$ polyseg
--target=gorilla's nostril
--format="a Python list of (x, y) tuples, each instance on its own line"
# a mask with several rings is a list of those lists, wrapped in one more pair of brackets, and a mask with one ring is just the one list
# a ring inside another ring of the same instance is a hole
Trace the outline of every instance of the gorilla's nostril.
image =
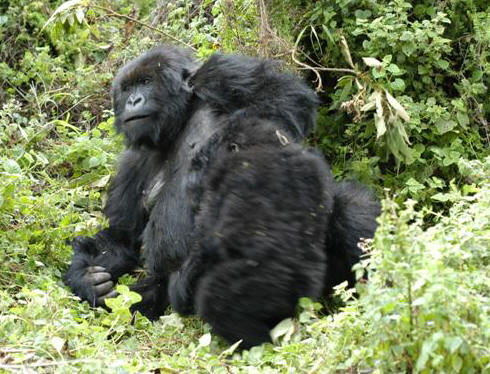
[(144, 104), (144, 97), (139, 93), (135, 93), (137, 94), (131, 94), (127, 100), (127, 107), (131, 108), (135, 108), (143, 104)]

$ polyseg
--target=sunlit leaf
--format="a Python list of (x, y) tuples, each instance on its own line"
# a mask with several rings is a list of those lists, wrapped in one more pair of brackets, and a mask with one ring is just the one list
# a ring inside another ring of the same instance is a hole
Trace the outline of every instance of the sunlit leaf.
[(376, 58), (370, 57), (363, 57), (362, 59), (365, 64), (370, 67), (380, 68), (382, 67), (382, 63), (378, 60)]
[(385, 134), (386, 130), (386, 125), (385, 123), (383, 110), (381, 93), (377, 92), (373, 93), (375, 101), (376, 107), (376, 112), (374, 116), (375, 124), (377, 132), (377, 138), (379, 138)]
[(410, 119), (410, 117), (406, 111), (400, 103), (386, 90), (385, 91), (385, 92), (387, 100), (391, 107), (395, 110), (396, 114), (404, 120), (408, 122)]
[(278, 342), (279, 338), (284, 336), (286, 339), (286, 337), (291, 335), (294, 331), (295, 327), (293, 319), (289, 318), (287, 318), (278, 323), (270, 332), (271, 337), (274, 342)]
[(205, 334), (199, 338), (199, 346), (203, 347), (208, 346), (211, 342), (211, 334), (209, 333), (207, 333)]
[(87, 0), (70, 0), (63, 3), (57, 8), (46, 22), (42, 28), (42, 30), (48, 25), (54, 21), (60, 14), (76, 6), (84, 4)]

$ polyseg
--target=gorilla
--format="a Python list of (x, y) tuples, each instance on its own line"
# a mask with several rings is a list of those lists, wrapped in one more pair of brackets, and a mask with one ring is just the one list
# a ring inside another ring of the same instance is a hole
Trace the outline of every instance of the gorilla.
[(231, 343), (242, 339), (241, 348), (248, 348), (270, 340), (269, 331), (281, 320), (293, 315), (299, 298), (328, 296), (333, 286), (347, 280), (352, 287), (355, 279), (351, 269), (362, 255), (358, 243), (360, 238), (372, 236), (376, 227), (375, 219), (380, 208), (366, 188), (351, 182), (335, 183), (328, 165), (319, 153), (300, 144), (286, 141), (277, 123), (252, 117), (240, 118), (233, 116), (228, 126), (219, 130), (212, 141), (203, 149), (205, 162), (201, 162), (198, 154), (196, 165), (200, 168), (206, 163), (195, 221), (195, 237), (190, 255), (179, 270), (170, 276), (169, 295), (172, 307), (184, 316), (195, 312), (211, 325), (214, 331)]
[(116, 175), (110, 186), (104, 212), (110, 224), (92, 237), (78, 236), (71, 243), (75, 253), (63, 280), (74, 293), (94, 306), (104, 305), (107, 298), (116, 296), (114, 284), (120, 276), (142, 265), (147, 274), (130, 288), (143, 297), (132, 309), (156, 320), (170, 304), (182, 314), (196, 313), (211, 324), (212, 328), (230, 342), (241, 340), (244, 348), (270, 340), (269, 330), (282, 319), (293, 315), (297, 299), (304, 296), (316, 298), (330, 293), (332, 286), (346, 280), (353, 285), (352, 265), (359, 260), (361, 252), (357, 244), (361, 238), (373, 237), (380, 206), (366, 188), (353, 182), (335, 183), (324, 156), (300, 143), (314, 127), (318, 100), (314, 92), (295, 76), (281, 72), (275, 62), (242, 56), (215, 54), (201, 65), (189, 51), (172, 46), (160, 46), (126, 64), (115, 77), (112, 92), (116, 130), (125, 136), (126, 148), (121, 157)]
[(115, 295), (113, 284), (122, 275), (143, 264), (148, 274), (132, 288), (144, 297), (137, 309), (151, 318), (158, 318), (168, 306), (167, 287), (169, 274), (178, 269), (189, 254), (194, 234), (195, 203), (188, 193), (201, 185), (202, 175), (198, 170), (190, 172), (192, 161), (217, 130), (227, 125), (227, 120), (232, 114), (267, 118), (281, 124), (282, 131), (291, 135), (291, 139), (302, 139), (313, 127), (317, 102), (315, 94), (295, 77), (278, 72), (274, 63), (240, 56), (214, 55), (201, 66), (188, 51), (172, 46), (163, 46), (152, 50), (124, 66), (115, 77), (112, 91), (116, 129), (124, 135), (127, 147), (121, 156), (116, 175), (110, 186), (104, 213), (109, 219), (109, 227), (100, 231), (93, 237), (77, 237), (71, 242), (74, 252), (71, 264), (65, 276), (65, 281), (76, 295), (94, 305), (104, 305), (104, 300)]

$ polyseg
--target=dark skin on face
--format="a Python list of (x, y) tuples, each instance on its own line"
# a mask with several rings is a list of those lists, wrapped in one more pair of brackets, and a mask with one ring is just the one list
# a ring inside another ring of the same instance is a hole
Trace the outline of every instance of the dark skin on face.
[(155, 77), (151, 73), (151, 69), (157, 68), (153, 66), (146, 66), (142, 69), (136, 70), (129, 73), (114, 90), (114, 104), (116, 112), (116, 120), (121, 124), (121, 128), (131, 132), (133, 127), (141, 126), (150, 121), (155, 121), (158, 117), (157, 105), (154, 100), (153, 93), (156, 87)]
[(126, 102), (124, 116), (124, 122), (127, 124), (131, 122), (136, 121), (147, 118), (153, 114), (148, 108), (146, 104), (152, 90), (152, 83), (150, 79), (146, 78), (141, 84), (134, 87), (130, 92)]

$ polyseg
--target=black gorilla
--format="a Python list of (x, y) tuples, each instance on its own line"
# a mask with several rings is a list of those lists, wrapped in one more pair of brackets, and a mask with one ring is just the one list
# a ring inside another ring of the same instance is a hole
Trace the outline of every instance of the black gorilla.
[(125, 134), (127, 149), (122, 155), (116, 176), (110, 187), (108, 198), (104, 211), (109, 220), (109, 227), (99, 232), (93, 237), (77, 237), (72, 242), (74, 252), (72, 263), (65, 276), (65, 281), (75, 294), (95, 305), (103, 305), (105, 298), (114, 296), (113, 283), (123, 274), (131, 271), (140, 263), (144, 264), (148, 275), (132, 287), (143, 296), (143, 300), (134, 307), (150, 318), (158, 318), (168, 306), (167, 288), (169, 275), (178, 269), (189, 255), (194, 234), (194, 216), (199, 194), (190, 191), (199, 191), (204, 169), (190, 171), (193, 160), (218, 130), (227, 126), (232, 115), (253, 116), (271, 120), (280, 125), (280, 129), (293, 140), (301, 140), (314, 125), (317, 99), (313, 92), (295, 77), (279, 73), (272, 62), (243, 57), (216, 55), (200, 66), (187, 51), (171, 46), (163, 46), (150, 51), (123, 67), (115, 78), (113, 86), (113, 100), (117, 130)]
[(95, 305), (103, 305), (106, 298), (114, 296), (113, 286), (118, 277), (143, 263), (148, 275), (131, 287), (144, 298), (134, 308), (153, 320), (163, 314), (170, 301), (175, 309), (184, 314), (196, 312), (212, 325), (213, 329), (231, 342), (243, 339), (242, 348), (269, 340), (269, 329), (282, 319), (292, 315), (298, 298), (303, 296), (316, 297), (329, 293), (332, 286), (345, 280), (354, 283), (351, 266), (359, 260), (360, 250), (356, 245), (361, 237), (373, 237), (379, 206), (366, 189), (353, 183), (335, 183), (323, 156), (299, 144), (313, 127), (318, 102), (314, 93), (295, 77), (278, 71), (273, 62), (238, 56), (213, 55), (201, 67), (189, 53), (175, 47), (165, 46), (150, 51), (123, 67), (113, 82), (113, 98), (117, 129), (125, 135), (127, 146), (112, 184), (104, 212), (109, 219), (109, 226), (92, 237), (78, 237), (73, 240), (74, 255), (65, 280), (75, 294)]
[(327, 165), (321, 156), (295, 143), (290, 143), (278, 128), (276, 123), (249, 117), (245, 118), (234, 118), (211, 145), (212, 150), (205, 149), (205, 154), (211, 156), (205, 169), (199, 208), (196, 215), (196, 237), (191, 254), (180, 270), (172, 275), (169, 290), (171, 304), (181, 315), (196, 312), (212, 325), (213, 330), (231, 342), (243, 339), (241, 347), (246, 348), (269, 340), (269, 330), (284, 318), (292, 316), (298, 299), (304, 296), (316, 298), (322, 295), (326, 268), (325, 231), (333, 205), (333, 180)]
[(196, 312), (212, 325), (215, 332), (232, 342), (243, 339), (241, 347), (245, 348), (268, 341), (270, 329), (283, 319), (292, 316), (299, 298), (305, 296), (315, 298), (329, 294), (333, 286), (346, 280), (353, 285), (355, 277), (350, 268), (360, 259), (359, 239), (372, 236), (376, 227), (375, 218), (380, 210), (378, 204), (364, 187), (348, 182), (337, 184), (333, 179), (328, 166), (321, 155), (294, 142), (289, 142), (275, 122), (249, 117), (233, 116), (227, 127), (220, 130), (196, 158), (193, 166), (204, 170), (195, 227), (196, 236), (191, 253), (179, 271), (172, 274), (169, 286), (170, 303), (178, 312), (185, 315)]

